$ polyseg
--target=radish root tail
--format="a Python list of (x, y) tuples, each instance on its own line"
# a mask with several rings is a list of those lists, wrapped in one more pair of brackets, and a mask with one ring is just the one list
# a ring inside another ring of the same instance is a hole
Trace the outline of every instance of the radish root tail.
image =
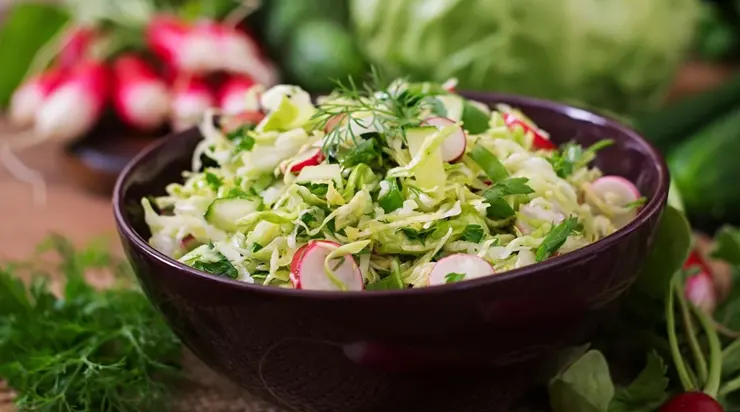
[(258, 9), (261, 5), (261, 0), (242, 0), (239, 5), (226, 15), (223, 20), (223, 24), (227, 27), (231, 28), (235, 28), (239, 23)]
[(32, 196), (34, 205), (41, 207), (45, 206), (47, 202), (47, 187), (43, 175), (39, 172), (25, 165), (13, 152), (10, 144), (6, 143), (0, 147), (0, 162), (11, 175), (19, 181), (30, 184), (32, 189)]

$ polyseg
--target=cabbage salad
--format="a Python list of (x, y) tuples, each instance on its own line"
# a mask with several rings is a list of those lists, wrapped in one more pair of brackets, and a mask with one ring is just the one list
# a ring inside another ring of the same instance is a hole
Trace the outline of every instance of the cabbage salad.
[(600, 170), (590, 165), (597, 151), (611, 143), (607, 140), (586, 148), (572, 142), (557, 147), (543, 131), (517, 109), (500, 104), (493, 109), (454, 93), (454, 80), (443, 84), (394, 81), (382, 88), (378, 79), (364, 86), (342, 85), (316, 103), (298, 86), (278, 85), (268, 89), (253, 87), (245, 98), (250, 110), (234, 116), (218, 116), (208, 112), (200, 128), (203, 136), (193, 154), (192, 170), (183, 172), (184, 182), (167, 185), (165, 196), (141, 199), (151, 233), (150, 244), (163, 253), (201, 271), (261, 285), (318, 290), (388, 290), (448, 284), (517, 269), (582, 247), (609, 235), (633, 219), (644, 200), (632, 183), (618, 176), (603, 176)]

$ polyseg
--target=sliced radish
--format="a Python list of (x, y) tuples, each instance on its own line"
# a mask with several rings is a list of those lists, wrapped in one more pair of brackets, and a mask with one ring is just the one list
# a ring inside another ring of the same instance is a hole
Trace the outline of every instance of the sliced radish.
[[(336, 291), (343, 290), (326, 274), (324, 263), (329, 254), (340, 245), (334, 242), (323, 240), (309, 242), (304, 252), (300, 255), (296, 273), (293, 282), (296, 288), (307, 290), (327, 290)], [(345, 286), (347, 291), (362, 291), (364, 286), (361, 272), (352, 255), (332, 259), (329, 263), (335, 278)]]
[(300, 278), (298, 275), (299, 266), (305, 252), (309, 244), (306, 244), (297, 249), (291, 261), (289, 278), (293, 286), (297, 289), (301, 289), (301, 285)]
[[(595, 180), (590, 186), (589, 190), (603, 202), (609, 205), (613, 205), (619, 207), (626, 207), (627, 205), (640, 199), (640, 193), (633, 183), (619, 176), (604, 176)], [(638, 212), (637, 208), (631, 208), (627, 213), (619, 214), (612, 219), (617, 227), (621, 227), (632, 221)]]
[[(458, 126), (458, 129), (443, 142), (441, 147), (442, 155), (442, 160), (446, 162), (453, 162), (461, 158), (465, 151), (466, 147), (466, 138), (465, 133), (462, 127)], [(435, 117), (424, 120), (424, 124), (442, 129), (448, 126), (457, 124), (455, 122), (447, 118), (441, 117)]]
[(304, 168), (310, 166), (315, 166), (320, 164), (323, 159), (323, 154), (320, 148), (311, 148), (298, 155), (296, 160), (293, 161), (289, 171), (293, 173), (298, 173)]
[(325, 132), (328, 133), (330, 132), (343, 122), (343, 121), (346, 116), (345, 114), (339, 114), (341, 115), (336, 115), (329, 119), (326, 123), (324, 129)]
[(533, 145), (536, 149), (553, 150), (558, 147), (552, 142), (549, 139), (543, 132), (522, 120), (512, 113), (503, 112), (502, 115), (503, 120), (509, 129), (512, 130), (517, 127), (521, 127), (525, 133), (531, 133), (533, 136)]
[(453, 274), (465, 275), (461, 280), (467, 280), (492, 275), (494, 271), (491, 265), (483, 259), (475, 255), (467, 254), (454, 254), (443, 258), (436, 263), (428, 276), (428, 286), (441, 285), (448, 283), (448, 275)]

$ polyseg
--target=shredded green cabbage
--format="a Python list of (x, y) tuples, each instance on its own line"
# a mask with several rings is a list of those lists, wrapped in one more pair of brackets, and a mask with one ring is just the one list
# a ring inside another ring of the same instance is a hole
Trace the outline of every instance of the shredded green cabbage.
[[(345, 90), (320, 98), (315, 106), (306, 92), (295, 86), (278, 85), (262, 93), (261, 104), (267, 116), (258, 124), (229, 131), (220, 130), (213, 112), (206, 115), (201, 127), (203, 138), (193, 153), (193, 170), (183, 172), (184, 182), (168, 184), (165, 196), (141, 199), (154, 248), (195, 268), (219, 261), (243, 282), (292, 288), (291, 262), (298, 248), (317, 238), (338, 243), (326, 259), (325, 274), (340, 291), (346, 288), (334, 275), (331, 261), (353, 257), (369, 290), (426, 286), (435, 262), (449, 254), (466, 253), (485, 259), (497, 273), (536, 263), (539, 257), (570, 252), (611, 234), (634, 215), (634, 206), (619, 204), (608, 196), (600, 198), (589, 191), (589, 185), (603, 173), (590, 166), (594, 153), (571, 142), (557, 150), (535, 149), (533, 132), (506, 124), (503, 114), (514, 114), (537, 130), (535, 125), (519, 111), (502, 105), (492, 110), (478, 102), (470, 102), (433, 84), (412, 84), (396, 80), (385, 90), (367, 94)], [(424, 119), (448, 115), (466, 130), (466, 154), (453, 163), (440, 161), (441, 145), (456, 132), (457, 125), (423, 130)], [(477, 118), (489, 119), (483, 133), (471, 134), (465, 125), (470, 110), (477, 110)], [(424, 138), (412, 152), (406, 137)], [(474, 148), (486, 156), (470, 156)], [(485, 173), (497, 173), (494, 179)]]

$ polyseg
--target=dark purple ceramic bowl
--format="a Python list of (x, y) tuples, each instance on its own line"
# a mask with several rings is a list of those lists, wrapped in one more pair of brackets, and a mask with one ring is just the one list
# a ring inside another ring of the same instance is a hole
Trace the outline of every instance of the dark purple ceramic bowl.
[(192, 150), (201, 137), (196, 129), (162, 139), (135, 158), (119, 177), (113, 199), (116, 223), (126, 252), (145, 291), (185, 344), (208, 365), (251, 391), (266, 396), (293, 410), (330, 412), (463, 411), (480, 412), (506, 410), (506, 405), (524, 389), (553, 375), (566, 348), (586, 342), (619, 296), (632, 284), (649, 251), (658, 220), (666, 202), (669, 183), (668, 170), (658, 153), (633, 131), (605, 117), (567, 106), (518, 96), (472, 93), (468, 96), (489, 104), (504, 103), (520, 108), (559, 143), (574, 140), (587, 146), (603, 138), (613, 138), (616, 144), (600, 152), (595, 164), (608, 174), (620, 175), (633, 182), (649, 200), (634, 221), (613, 235), (577, 251), (535, 265), (494, 276), (443, 286), (402, 291), (337, 293), (283, 289), (251, 285), (202, 273), (167, 257), (146, 244), (150, 234), (142, 216), (141, 197), (162, 194), (167, 183), (181, 180), (181, 171), (190, 168)]

